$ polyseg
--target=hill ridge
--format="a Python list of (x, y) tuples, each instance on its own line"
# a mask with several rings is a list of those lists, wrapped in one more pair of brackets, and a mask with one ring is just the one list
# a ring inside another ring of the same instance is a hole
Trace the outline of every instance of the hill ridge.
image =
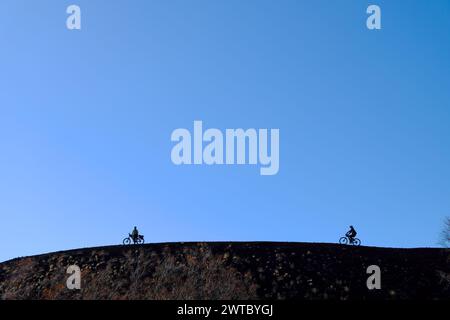
[[(355, 247), (324, 243), (253, 241), (213, 242), (191, 241), (187, 242), (168, 242), (131, 246), (116, 245), (73, 249), (17, 258), (0, 263), (0, 299), (305, 299), (309, 300), (326, 299), (338, 300), (405, 299), (450, 299), (448, 277), (450, 273), (448, 249), (434, 248), (392, 248), (361, 246)], [(82, 277), (82, 290), (70, 290), (66, 288), (67, 268), (70, 264), (79, 266)], [(381, 272), (382, 290), (369, 290), (365, 284), (370, 275), (366, 272), (369, 265), (379, 265)]]

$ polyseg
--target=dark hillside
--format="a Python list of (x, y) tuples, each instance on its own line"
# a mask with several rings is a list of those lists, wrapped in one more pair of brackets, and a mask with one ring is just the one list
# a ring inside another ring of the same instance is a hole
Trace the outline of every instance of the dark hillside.
[[(403, 249), (364, 247), (352, 247), (333, 244), (299, 243), (274, 243), (256, 242), (252, 243), (181, 243), (151, 244), (139, 246), (117, 246), (81, 249), (16, 259), (0, 264), (0, 298), (5, 299), (321, 299), (344, 300), (367, 299), (450, 299), (450, 273), (449, 252), (444, 249), (425, 248), (421, 249)], [(76, 264), (81, 268), (81, 290), (70, 290), (66, 288), (66, 281), (69, 276), (66, 272), (67, 266)], [(369, 265), (378, 265), (381, 270), (381, 290), (368, 290), (366, 284), (369, 275), (365, 271)]]

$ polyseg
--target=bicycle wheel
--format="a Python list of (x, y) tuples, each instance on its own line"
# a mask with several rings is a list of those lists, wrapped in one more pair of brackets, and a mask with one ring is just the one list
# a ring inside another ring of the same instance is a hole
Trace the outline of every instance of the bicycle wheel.
[(137, 241), (137, 244), (144, 244), (144, 239), (143, 238), (139, 238)]
[(124, 245), (128, 245), (131, 244), (131, 239), (128, 237), (124, 239), (123, 242)]
[(339, 239), (339, 243), (342, 244), (348, 244), (348, 240), (347, 237), (342, 237)]
[(353, 245), (358, 246), (360, 246), (361, 242), (360, 239), (356, 238), (355, 238), (353, 242)]

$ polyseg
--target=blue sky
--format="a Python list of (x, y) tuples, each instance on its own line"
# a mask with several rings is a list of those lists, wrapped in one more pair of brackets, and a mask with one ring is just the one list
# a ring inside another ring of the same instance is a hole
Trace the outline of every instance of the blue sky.
[[(319, 242), (336, 242), (352, 223), (365, 245), (403, 247), (436, 246), (444, 217), (450, 215), (450, 5), (449, 1), (275, 1), (257, 0), (42, 1), (9, 0), (0, 2), (0, 235), (0, 261), (15, 257), (78, 247), (118, 244), (136, 224), (149, 242), (253, 240)], [(260, 176), (258, 166), (174, 166), (170, 159), (172, 131), (177, 128), (192, 128), (193, 120), (202, 120), (206, 128), (280, 128), (280, 172), (274, 176)], [(65, 26), (67, 5), (76, 3), (82, 9), (82, 31), (68, 31)], [(382, 31), (369, 31), (366, 27), (367, 5), (378, 4), (382, 11)]]

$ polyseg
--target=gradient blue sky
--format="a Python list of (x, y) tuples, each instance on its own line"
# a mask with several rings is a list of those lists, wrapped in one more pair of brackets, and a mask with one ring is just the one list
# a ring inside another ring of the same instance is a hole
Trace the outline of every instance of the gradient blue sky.
[[(207, 240), (247, 240), (336, 242), (352, 223), (365, 245), (405, 247), (436, 246), (444, 217), (450, 214), (450, 1), (438, 1), (273, 1), (259, 0), (35, 1), (1, 0), (0, 9), (0, 261), (19, 256), (80, 247), (116, 244), (137, 224), (148, 242)], [(280, 128), (280, 173), (275, 176), (260, 176), (257, 166), (174, 166), (170, 158), (172, 130), (183, 127), (192, 128), (193, 120), (203, 120), (205, 127), (228, 128)], [(65, 27), (67, 5), (78, 4), (82, 10), (82, 31), (69, 31)], [(382, 31), (370, 31), (365, 27), (367, 5), (378, 4), (382, 10)]]

